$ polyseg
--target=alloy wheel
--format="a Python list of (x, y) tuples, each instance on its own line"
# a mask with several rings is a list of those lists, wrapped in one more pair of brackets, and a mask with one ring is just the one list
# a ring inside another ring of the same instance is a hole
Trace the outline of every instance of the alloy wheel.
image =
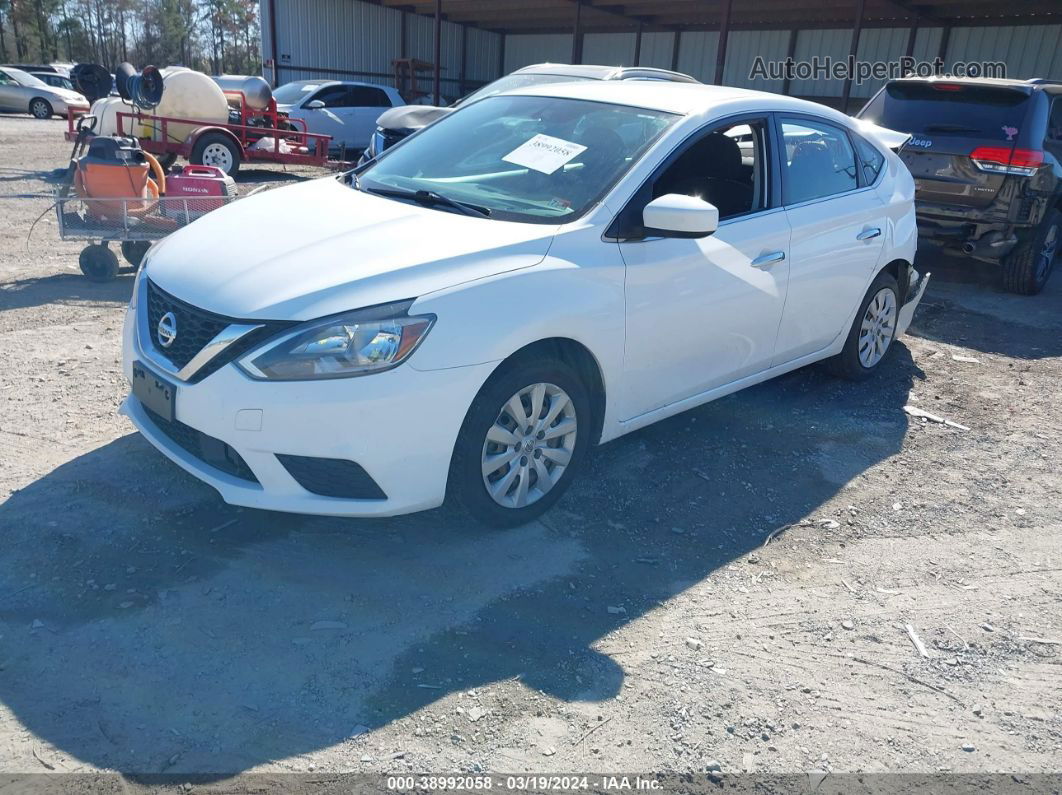
[(507, 508), (522, 508), (536, 502), (547, 494), (558, 482), (571, 461), (577, 438), (577, 420), (574, 403), (566, 392), (555, 384), (537, 383), (523, 388), (510, 397), (487, 432), (482, 449), (481, 466), (484, 485), (495, 503)]
[(891, 288), (885, 287), (878, 291), (868, 304), (861, 324), (858, 341), (858, 352), (859, 360), (863, 367), (869, 369), (878, 364), (884, 356), (895, 335), (897, 311), (896, 295)]
[(46, 119), (50, 117), (51, 113), (51, 109), (48, 104), (48, 103), (43, 100), (35, 100), (30, 109), (33, 116), (38, 119)]
[(1053, 267), (1058, 251), (1058, 244), (1059, 228), (1057, 224), (1053, 224), (1047, 233), (1037, 261), (1036, 279), (1039, 284), (1043, 284), (1047, 279)]

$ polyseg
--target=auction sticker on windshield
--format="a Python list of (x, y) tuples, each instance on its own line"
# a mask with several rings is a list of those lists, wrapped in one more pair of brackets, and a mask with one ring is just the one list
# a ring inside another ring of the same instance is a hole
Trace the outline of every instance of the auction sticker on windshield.
[(586, 150), (585, 146), (543, 134), (537, 134), (502, 158), (504, 161), (526, 167), (550, 175)]

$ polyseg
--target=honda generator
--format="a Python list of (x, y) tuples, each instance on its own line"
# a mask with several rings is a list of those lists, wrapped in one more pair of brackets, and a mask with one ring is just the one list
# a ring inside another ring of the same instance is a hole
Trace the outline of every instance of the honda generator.
[(177, 166), (166, 178), (166, 197), (163, 203), (163, 214), (171, 216), (185, 216), (195, 218), (220, 207), (235, 197), (237, 193), (236, 182), (219, 168), (206, 165), (187, 165), (182, 168)]

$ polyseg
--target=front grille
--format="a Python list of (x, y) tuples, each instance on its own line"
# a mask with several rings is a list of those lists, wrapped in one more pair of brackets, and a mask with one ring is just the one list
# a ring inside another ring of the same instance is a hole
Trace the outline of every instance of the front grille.
[(367, 472), (358, 463), (348, 460), (277, 454), (276, 457), (289, 473), (305, 489), (317, 495), (349, 499), (384, 500), (388, 497)]
[[(152, 281), (148, 280), (147, 285), (148, 311), (148, 328), (153, 344), (179, 369), (187, 365), (216, 335), (233, 322), (231, 319), (201, 310), (175, 298), (156, 286)], [(158, 336), (158, 327), (161, 319), (168, 312), (172, 312), (176, 320), (177, 335), (168, 348), (162, 345)]]
[(176, 420), (170, 422), (141, 404), (148, 418), (156, 429), (188, 453), (212, 467), (228, 475), (253, 483), (260, 482), (241, 456), (230, 446), (224, 442), (199, 431)]
[(388, 149), (394, 145), (408, 137), (409, 133), (404, 131), (400, 132), (388, 129), (384, 129), (382, 132), (382, 136), (384, 141), (384, 150)]
[[(179, 370), (184, 367), (221, 331), (231, 324), (258, 324), (262, 326), (245, 335), (220, 352), (189, 379), (189, 383), (197, 383), (278, 332), (291, 326), (294, 323), (271, 321), (249, 321), (222, 316), (200, 309), (178, 299), (161, 289), (149, 279), (147, 283), (148, 330), (154, 347)], [(170, 347), (163, 347), (158, 337), (158, 328), (161, 318), (168, 312), (172, 312), (176, 320), (177, 334)]]

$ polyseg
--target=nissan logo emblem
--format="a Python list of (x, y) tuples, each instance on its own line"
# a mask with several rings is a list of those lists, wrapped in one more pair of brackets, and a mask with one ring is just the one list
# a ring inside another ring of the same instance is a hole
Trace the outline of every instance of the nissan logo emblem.
[(167, 312), (160, 320), (157, 327), (157, 335), (159, 343), (164, 349), (170, 347), (175, 340), (177, 335), (177, 323), (175, 315), (171, 312)]

